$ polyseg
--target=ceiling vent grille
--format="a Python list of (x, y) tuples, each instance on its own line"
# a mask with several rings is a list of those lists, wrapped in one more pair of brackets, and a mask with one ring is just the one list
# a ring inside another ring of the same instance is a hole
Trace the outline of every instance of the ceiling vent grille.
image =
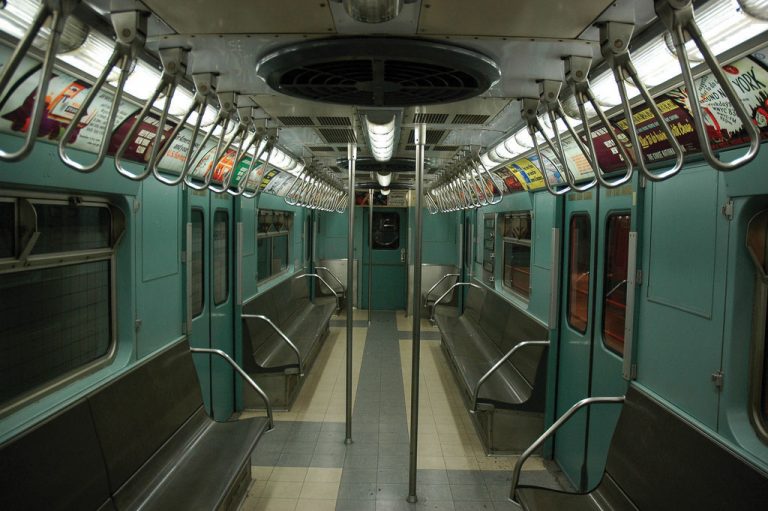
[(433, 151), (442, 152), (454, 152), (458, 150), (460, 146), (450, 145), (437, 145), (432, 148)]
[(304, 116), (283, 116), (278, 118), (283, 125), (288, 126), (312, 126), (315, 124), (310, 117)]
[(352, 142), (355, 142), (355, 138), (354, 131), (350, 129), (321, 128), (320, 128), (318, 130), (321, 136), (330, 144), (344, 144)]
[(418, 124), (422, 123), (431, 124), (441, 124), (445, 123), (448, 118), (448, 114), (428, 113), (418, 113), (414, 115), (413, 122)]
[(322, 126), (351, 126), (351, 122), (348, 117), (328, 116), (317, 116), (318, 123)]
[(328, 103), (364, 106), (400, 107), (454, 102), (478, 96), (500, 79), (500, 71), (497, 65), (487, 57), (472, 50), (428, 40), (399, 38), (350, 37), (308, 41), (279, 49), (261, 59), (257, 65), (258, 73), (272, 89), (290, 96)]
[(336, 152), (337, 150), (336, 148), (329, 146), (309, 146), (309, 149), (314, 152)]
[[(425, 144), (437, 144), (446, 132), (446, 130), (426, 130), (426, 139)], [(409, 144), (415, 144), (415, 135), (414, 130), (411, 130), (407, 142)]]
[(452, 124), (475, 125), (481, 125), (486, 123), (490, 116), (481, 114), (458, 114), (453, 117)]

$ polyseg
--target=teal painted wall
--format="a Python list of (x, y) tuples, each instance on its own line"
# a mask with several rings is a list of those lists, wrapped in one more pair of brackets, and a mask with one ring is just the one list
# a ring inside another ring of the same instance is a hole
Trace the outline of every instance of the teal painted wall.
[[(422, 264), (449, 265), (459, 265), (459, 250), (458, 235), (461, 224), (461, 213), (457, 212), (431, 215), (425, 207), (422, 211), (422, 227), (423, 231), (422, 244)], [(415, 232), (415, 207), (410, 207), (409, 212), (409, 227), (412, 239)], [(413, 250), (409, 250), (409, 262), (412, 266), (413, 258)]]

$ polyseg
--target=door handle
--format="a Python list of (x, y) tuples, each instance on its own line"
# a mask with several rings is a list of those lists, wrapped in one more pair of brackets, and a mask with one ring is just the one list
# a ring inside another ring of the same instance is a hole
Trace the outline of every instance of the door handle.
[(407, 249), (403, 248), (400, 251), (400, 262), (403, 263), (406, 261), (406, 250)]

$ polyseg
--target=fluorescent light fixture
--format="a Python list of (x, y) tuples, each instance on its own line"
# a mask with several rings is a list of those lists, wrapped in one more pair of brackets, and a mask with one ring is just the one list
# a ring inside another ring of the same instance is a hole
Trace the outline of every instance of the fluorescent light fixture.
[[(21, 38), (26, 32), (35, 17), (40, 5), (40, 1), (28, 0), (15, 0), (8, 2), (3, 2), (3, 7), (0, 11), (0, 29), (16, 38)], [(59, 43), (57, 51), (58, 55), (75, 50), (84, 44), (90, 31), (88, 26), (73, 16), (69, 16), (66, 21)], [(48, 23), (41, 27), (32, 45), (41, 50), (45, 50), (50, 34), (50, 24)]]
[(530, 148), (522, 145), (517, 141), (516, 134), (512, 134), (505, 139), (503, 143), (507, 150), (513, 154), (518, 155), (527, 151)]
[(499, 163), (490, 158), (489, 154), (485, 152), (485, 154), (480, 155), (480, 162), (484, 165), (486, 169), (490, 171), (491, 170), (499, 165)]
[[(192, 104), (194, 99), (192, 93), (183, 87), (177, 86), (172, 98), (169, 113), (170, 115), (178, 117), (183, 116), (188, 110)], [(165, 98), (161, 97), (152, 105), (158, 109), (163, 109), (165, 102)]]
[[(621, 103), (621, 98), (619, 92), (618, 87), (611, 70), (603, 73), (593, 80), (590, 85), (593, 93), (598, 104), (605, 108), (615, 107)], [(639, 92), (631, 85), (627, 83), (627, 92), (630, 97), (634, 97)]]
[(738, 0), (738, 3), (746, 14), (756, 19), (763, 21), (768, 21), (768, 0)]
[(390, 189), (388, 188), (382, 188), (380, 191), (380, 193), (384, 196), (388, 196), (390, 192)]
[[(128, 78), (125, 85), (125, 92), (141, 100), (146, 100), (152, 95), (160, 81), (161, 74), (158, 70), (139, 59), (134, 67), (133, 71)], [(116, 83), (111, 84), (116, 86)]]
[(370, 148), (372, 154), (375, 160), (383, 162), (389, 161), (393, 155), (395, 131), (395, 116), (388, 122), (384, 124), (378, 124), (373, 122), (365, 116)]
[[(216, 120), (218, 113), (217, 109), (209, 104), (205, 110), (203, 114), (203, 118), (201, 124), (201, 129), (206, 132), (210, 131), (211, 128)], [(197, 112), (193, 112), (190, 116), (189, 123), (194, 126), (197, 121)]]
[[(114, 44), (112, 40), (105, 36), (95, 31), (91, 31), (82, 46), (66, 54), (58, 55), (59, 59), (95, 79), (101, 74), (106, 63), (112, 55), (114, 48)], [(117, 80), (119, 69), (114, 67), (108, 79), (111, 80)]]
[(392, 175), (390, 172), (384, 173), (382, 173), (376, 172), (376, 179), (380, 186), (384, 187), (382, 188), (387, 188), (390, 184), (392, 179)]

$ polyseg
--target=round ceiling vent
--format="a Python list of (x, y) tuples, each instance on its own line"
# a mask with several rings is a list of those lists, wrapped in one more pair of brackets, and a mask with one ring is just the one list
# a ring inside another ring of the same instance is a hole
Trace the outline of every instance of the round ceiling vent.
[(257, 66), (258, 73), (273, 90), (295, 97), (329, 103), (363, 106), (401, 107), (455, 102), (482, 94), (500, 78), (500, 70), (494, 62), (482, 54), (463, 48), (425, 40), (394, 38), (335, 38), (302, 43), (280, 49), (262, 58)]

